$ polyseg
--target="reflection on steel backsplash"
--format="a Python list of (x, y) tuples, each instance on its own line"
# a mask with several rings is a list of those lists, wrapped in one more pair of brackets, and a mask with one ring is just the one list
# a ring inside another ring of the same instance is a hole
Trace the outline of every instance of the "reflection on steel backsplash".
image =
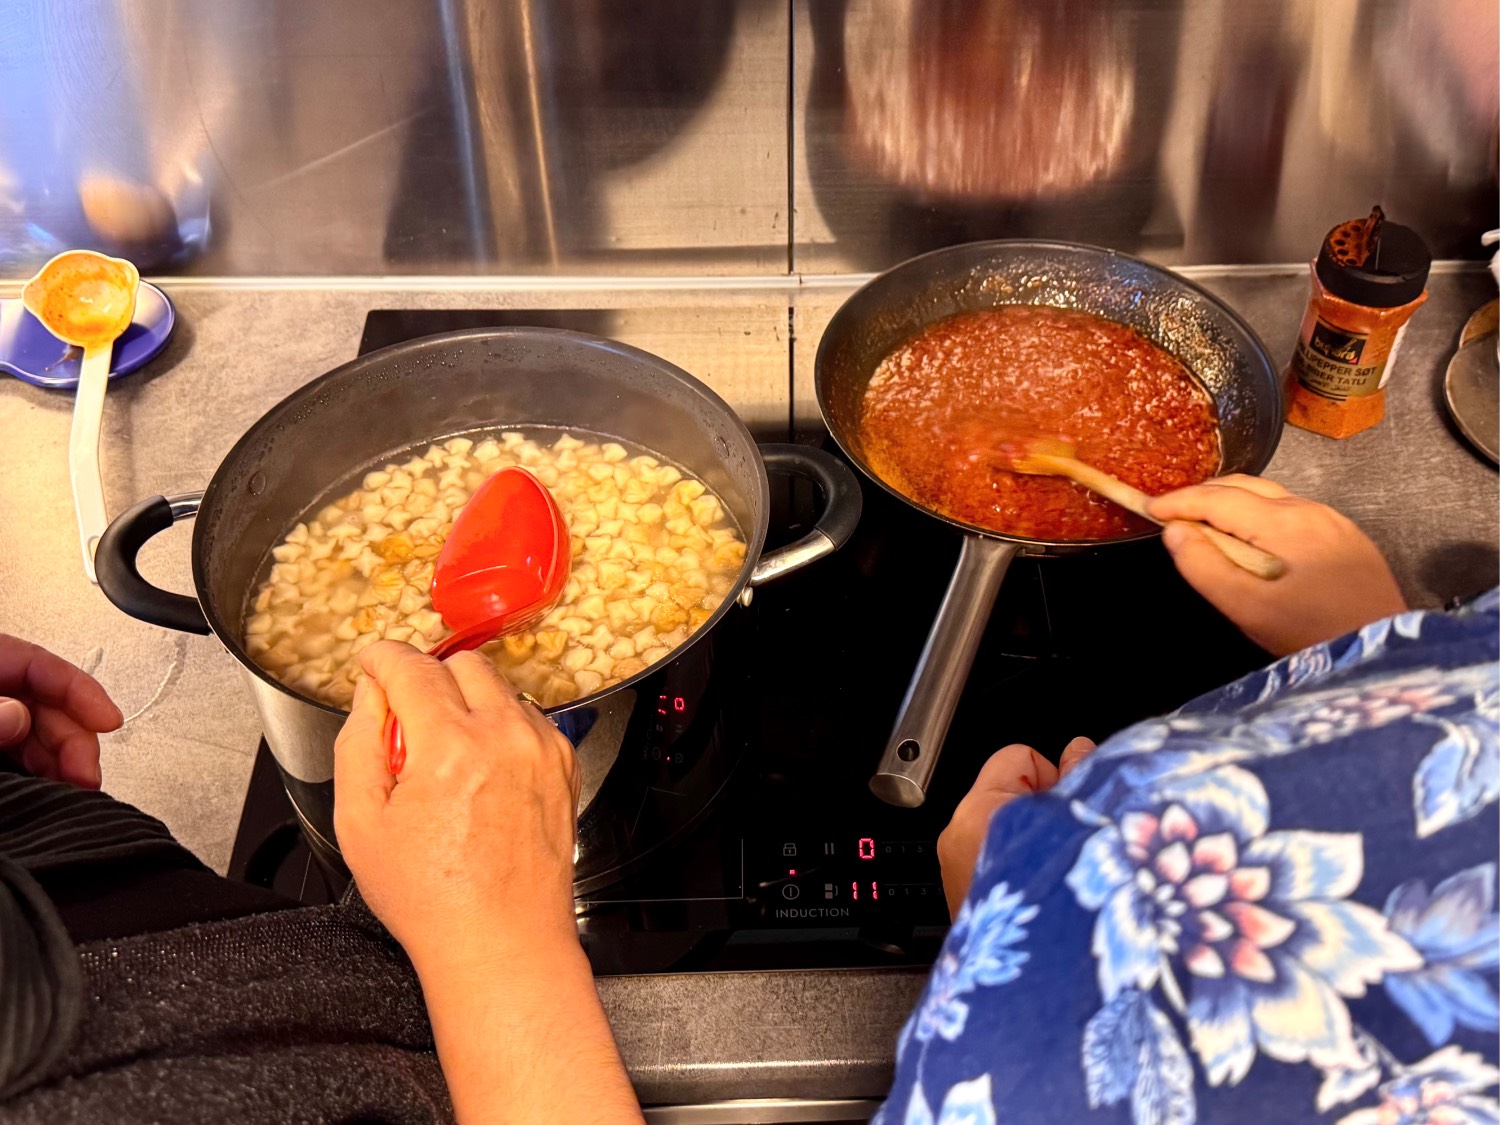
[(165, 0), (140, 5), (114, 0), (0, 0), (0, 72), (6, 83), (0, 118), (0, 276), (25, 276), (61, 249), (82, 246), (129, 258), (146, 271), (237, 275), (377, 275), (390, 272), (742, 273), (784, 270), (787, 202), (785, 152), (788, 36), (785, 12), (758, 0), (673, 0), (647, 5), (580, 0)]
[(141, 27), (118, 5), (85, 0), (63, 7), (42, 0), (7, 0), (0, 22), (0, 73), (5, 75), (4, 111), (0, 113), (0, 271), (21, 273), (60, 251), (81, 245), (128, 258), (149, 269), (193, 258), (209, 237), (208, 192), (204, 180), (203, 145), (175, 143), (148, 130), (155, 89), (148, 73), (121, 63)]
[(852, 0), (843, 29), (849, 119), (845, 139), (853, 157), (890, 182), (937, 198), (1026, 200), (1047, 193), (1075, 191), (1111, 176), (1123, 166), (1135, 103), (1135, 76), (1129, 36), (1114, 6), (1069, 0), (1043, 5), (1006, 0)]

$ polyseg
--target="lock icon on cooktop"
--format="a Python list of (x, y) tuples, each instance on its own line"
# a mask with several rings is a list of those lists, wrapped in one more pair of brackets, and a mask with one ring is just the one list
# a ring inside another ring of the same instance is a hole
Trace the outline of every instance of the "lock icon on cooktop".
[(782, 853), (783, 857), (790, 858), (795, 858), (798, 853), (796, 844), (792, 842), (783, 843)]

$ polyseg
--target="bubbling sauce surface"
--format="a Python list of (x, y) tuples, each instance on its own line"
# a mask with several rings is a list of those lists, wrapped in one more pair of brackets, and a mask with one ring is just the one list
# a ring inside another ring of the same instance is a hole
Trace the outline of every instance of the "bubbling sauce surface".
[(1151, 526), (1144, 520), (1063, 478), (1023, 475), (996, 467), (995, 434), (1017, 432), (1073, 443), (1080, 458), (1153, 496), (1208, 479), (1220, 469), (1220, 443), (1212, 399), (1180, 361), (1129, 327), (1087, 313), (1042, 306), (1009, 306), (959, 315), (932, 324), (884, 358), (864, 393), (859, 426), (866, 459), (879, 478), (919, 503), (958, 520), (1004, 534), (1051, 540), (1108, 538), (1137, 533)]

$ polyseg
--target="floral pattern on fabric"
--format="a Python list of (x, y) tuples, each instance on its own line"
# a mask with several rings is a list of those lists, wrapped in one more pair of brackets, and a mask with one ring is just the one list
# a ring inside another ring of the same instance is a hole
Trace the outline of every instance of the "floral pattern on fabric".
[[(1433, 771), (1432, 795), (1426, 801), (1434, 808), (1424, 816), (1422, 794), (1416, 795), (1419, 834), (1428, 835), (1444, 824), (1468, 818), (1500, 796), (1500, 755), (1497, 751), (1497, 726), (1500, 722), (1500, 666), (1487, 662), (1449, 669), (1430, 668), (1395, 676), (1378, 676), (1323, 690), (1308, 689), (1302, 694), (1261, 704), (1226, 725), (1221, 716), (1189, 713), (1143, 722), (1108, 740), (1053, 790), (1061, 796), (1081, 791), (1093, 773), (1115, 758), (1150, 756), (1152, 760), (1138, 764), (1130, 776), (1141, 779), (1166, 772), (1252, 761), (1292, 753), (1416, 720), (1433, 750), (1418, 773)], [(1449, 764), (1447, 788), (1438, 779), (1434, 756)], [(1447, 753), (1443, 745), (1456, 731), (1462, 745)], [(1450, 787), (1459, 781), (1467, 787), (1462, 798)], [(1440, 811), (1439, 801), (1452, 800), (1452, 813)]]
[(1391, 894), (1384, 909), (1392, 930), (1406, 938), (1423, 957), (1420, 969), (1388, 976), (1383, 983), (1386, 991), (1417, 1025), (1434, 1047), (1449, 1041), (1457, 1025), (1483, 1032), (1500, 1026), (1500, 1005), (1494, 985), (1485, 978), (1500, 966), (1500, 916), (1495, 913), (1497, 866), (1494, 862), (1468, 869), (1441, 882), (1431, 894), (1422, 880), (1405, 882)]
[(1480, 1056), (1449, 1047), (1406, 1069), (1379, 1088), (1380, 1101), (1378, 1105), (1357, 1110), (1339, 1119), (1338, 1125), (1493, 1125), (1500, 1120), (1500, 1100), (1482, 1093), (1500, 1083), (1500, 1071)]
[(1135, 1125), (1321, 1120), (1329, 1125), (1500, 1125), (1496, 1052), (1500, 1036), (1500, 863), (1500, 596), (1493, 591), (1454, 614), (1409, 612), (1288, 658), (1156, 720), (1136, 725), (1107, 740), (1050, 793), (1017, 801), (995, 818), (968, 897), (902, 1040), (896, 1084), (879, 1122), (1130, 1121)]
[(1004, 882), (994, 887), (978, 905), (965, 901), (934, 968), (924, 1001), (915, 1016), (915, 1038), (922, 1043), (936, 1036), (951, 1040), (962, 1034), (970, 1008), (963, 997), (979, 987), (1002, 985), (1017, 978), (1029, 954), (1015, 947), (1027, 936), (1023, 925), (1036, 916), (1036, 908), (1025, 906), (1019, 893), (1010, 893)]
[[(1106, 1005), (1123, 989), (1160, 990), (1171, 1007), (1186, 1019), (1191, 1045), (1211, 1085), (1239, 1082), (1260, 1052), (1285, 1062), (1310, 1061), (1326, 1069), (1357, 1057), (1352, 1028), (1342, 997), (1358, 997), (1388, 972), (1420, 968), (1421, 958), (1376, 910), (1349, 900), (1363, 873), (1362, 842), (1359, 835), (1269, 830), (1270, 809), (1260, 781), (1243, 767), (1227, 766), (1155, 785), (1135, 794), (1087, 840), (1067, 880), (1081, 907), (1097, 913), (1093, 939), (1099, 988)], [(1081, 805), (1074, 811), (1092, 824), (1101, 821), (1097, 812)]]
[(949, 1088), (935, 1118), (919, 1083), (914, 1089), (902, 1125), (996, 1125), (997, 1119), (992, 1101), (988, 1075), (977, 1079), (958, 1083)]
[(1476, 696), (1474, 714), (1453, 719), (1434, 718), (1430, 721), (1442, 734), (1418, 769), (1413, 782), (1418, 837), (1429, 836), (1447, 826), (1473, 817), (1485, 806), (1500, 798), (1500, 682), (1500, 671), (1491, 666), (1495, 675), (1487, 690)]
[[(1006, 883), (999, 883), (977, 902), (972, 898), (963, 904), (931, 974), (921, 1003), (903, 1028), (897, 1050), (898, 1061), (907, 1058), (912, 1040), (923, 1045), (914, 1066), (917, 1073), (903, 1122), (963, 1125), (995, 1122), (988, 1076), (951, 1087), (935, 1120), (923, 1090), (920, 1075), (928, 1044), (935, 1039), (953, 1041), (963, 1036), (976, 990), (1007, 984), (1017, 979), (1030, 955), (1018, 947), (1027, 938), (1026, 924), (1037, 916), (1037, 907), (1026, 905), (1019, 893), (1011, 892)], [(875, 1121), (889, 1121), (883, 1109)]]

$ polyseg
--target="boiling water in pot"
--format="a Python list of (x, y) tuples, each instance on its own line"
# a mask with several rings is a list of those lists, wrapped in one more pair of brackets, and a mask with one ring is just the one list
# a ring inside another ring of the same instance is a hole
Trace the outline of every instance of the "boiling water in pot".
[(262, 669), (300, 693), (341, 708), (349, 705), (360, 670), (357, 653), (378, 639), (405, 640), (426, 650), (451, 632), (429, 602), (433, 565), (459, 511), (489, 474), (518, 464), (532, 471), (551, 492), (569, 525), (573, 558), (563, 597), (534, 630), (504, 638), (482, 648), (513, 684), (551, 708), (611, 687), (666, 657), (706, 622), (733, 587), (743, 567), (747, 543), (724, 506), (704, 484), (664, 457), (603, 435), (531, 426), (527, 432), (471, 433), (389, 454), (330, 488), (273, 548), (245, 612), (245, 649)]

